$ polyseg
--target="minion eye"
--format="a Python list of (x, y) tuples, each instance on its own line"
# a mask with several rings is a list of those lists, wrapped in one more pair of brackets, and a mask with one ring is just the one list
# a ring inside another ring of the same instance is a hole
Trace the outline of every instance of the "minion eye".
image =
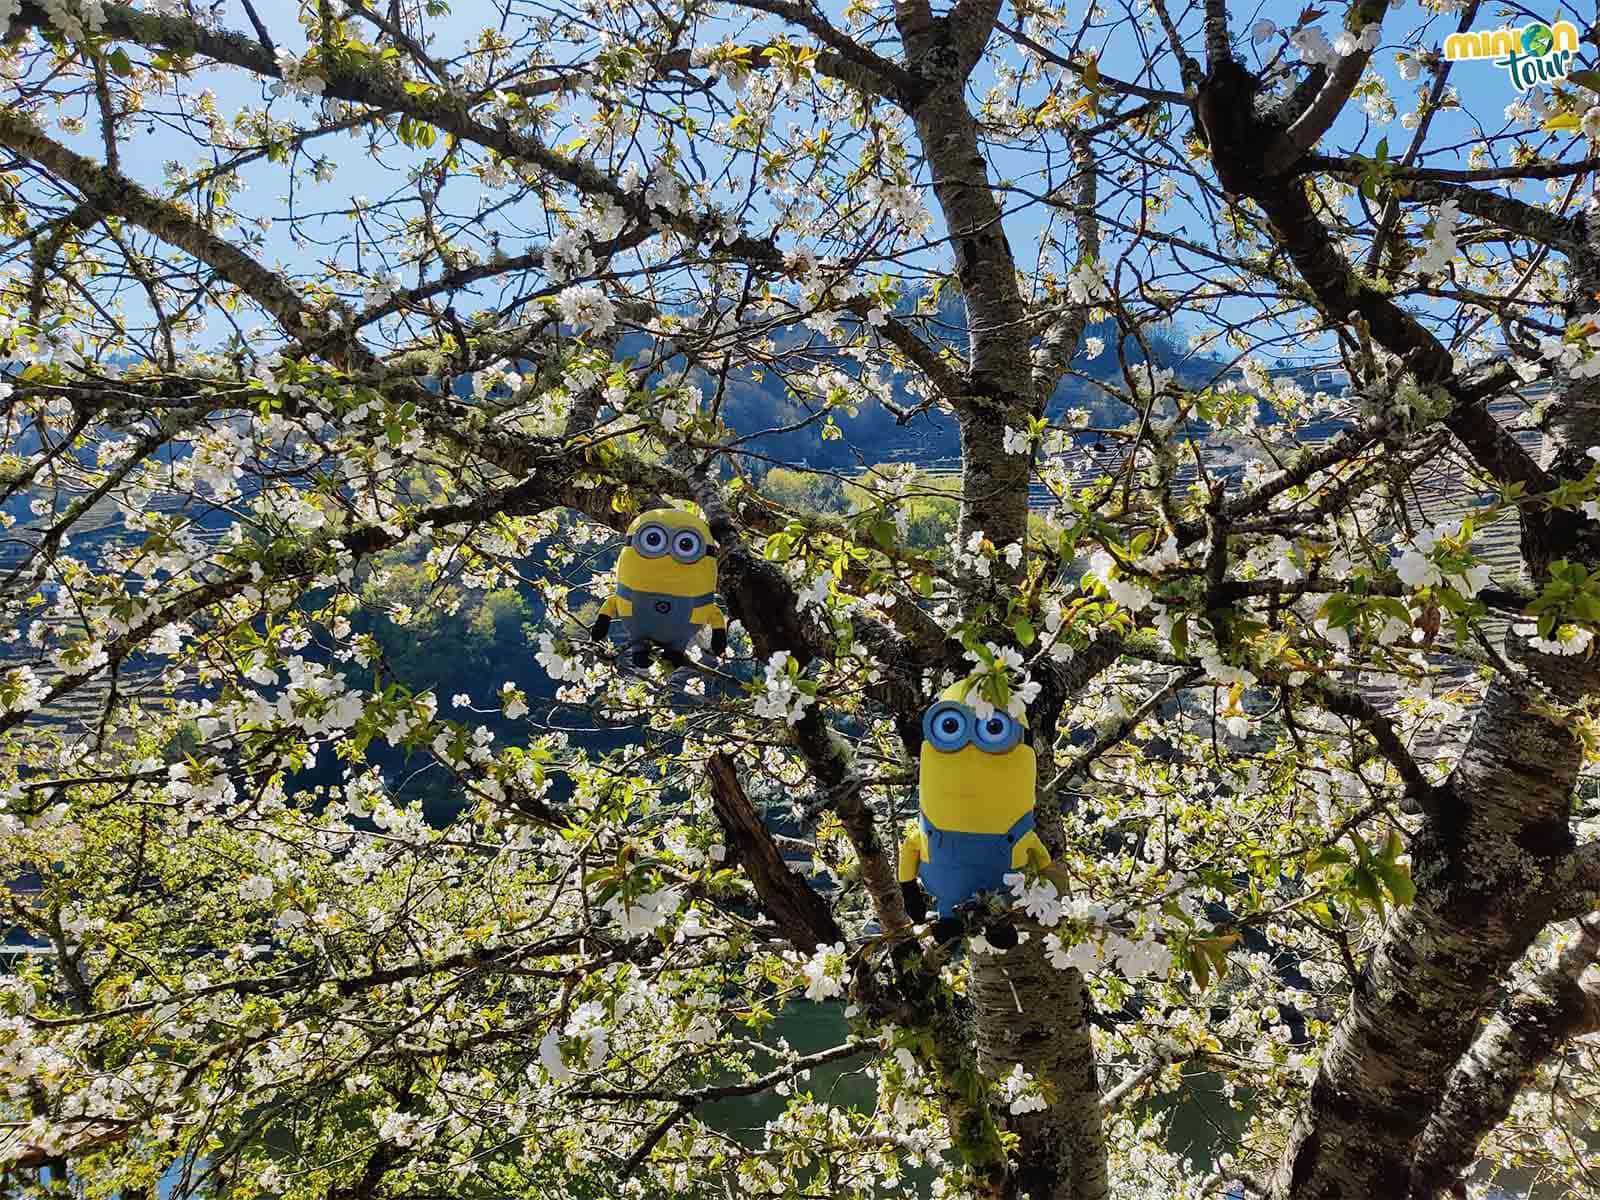
[(679, 562), (690, 563), (699, 559), (704, 551), (704, 544), (699, 534), (692, 530), (681, 530), (674, 537), (672, 543), (672, 554)]
[(657, 557), (666, 552), (668, 547), (668, 535), (665, 529), (658, 525), (651, 524), (641, 528), (635, 536), (635, 548), (646, 557)]
[(968, 742), (968, 727), (966, 715), (958, 705), (941, 705), (930, 710), (925, 721), (925, 736), (938, 751), (953, 752)]
[(1020, 725), (1009, 715), (997, 712), (987, 718), (976, 721), (975, 740), (980, 749), (990, 752), (1000, 752), (1010, 748), (1020, 739)]

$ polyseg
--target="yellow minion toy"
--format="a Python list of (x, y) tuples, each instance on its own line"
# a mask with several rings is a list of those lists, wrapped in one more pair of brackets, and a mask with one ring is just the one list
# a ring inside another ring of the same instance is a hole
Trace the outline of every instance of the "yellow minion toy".
[[(1004, 890), (1003, 876), (1030, 863), (1038, 870), (1049, 864), (1049, 856), (1035, 829), (1036, 755), (1028, 742), (1025, 723), (998, 709), (982, 718), (965, 701), (970, 685), (957, 683), (924, 712), (920, 765), (918, 826), (900, 843), (899, 878), (909, 915), (918, 922), (928, 915), (923, 887), (932, 897), (943, 927), (935, 933), (946, 937), (957, 907), (983, 891)], [(1003, 949), (1016, 944), (1016, 930), (1006, 923), (986, 931), (987, 940)]]
[(706, 522), (686, 511), (665, 507), (643, 513), (629, 526), (626, 543), (618, 562), (615, 591), (604, 603), (592, 630), (597, 639), (606, 639), (613, 617), (621, 621), (629, 639), (623, 649), (635, 667), (648, 666), (652, 646), (660, 648), (668, 660), (680, 665), (685, 659), (685, 652), (703, 625), (712, 628), (711, 651), (722, 655), (727, 645), (726, 618), (714, 599), (717, 582), (716, 547)]

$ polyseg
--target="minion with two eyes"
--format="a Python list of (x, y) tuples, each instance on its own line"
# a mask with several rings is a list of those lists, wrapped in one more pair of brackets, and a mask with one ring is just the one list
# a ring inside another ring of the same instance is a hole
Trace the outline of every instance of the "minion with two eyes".
[[(1027, 865), (1043, 870), (1050, 858), (1033, 825), (1037, 766), (1025, 723), (998, 709), (983, 718), (964, 701), (970, 684), (956, 684), (925, 711), (922, 724), (918, 826), (900, 843), (899, 878), (909, 916), (918, 923), (927, 917), (926, 888), (941, 919), (934, 931), (940, 938), (960, 929), (955, 910), (981, 892), (1005, 890), (1004, 876)], [(1016, 945), (1016, 931), (1007, 923), (986, 930), (988, 941), (1000, 948)]]
[(714, 601), (717, 582), (716, 546), (706, 522), (688, 511), (664, 507), (643, 513), (630, 525), (618, 564), (615, 591), (604, 603), (591, 631), (597, 639), (606, 639), (613, 618), (621, 621), (628, 639), (623, 651), (635, 667), (648, 666), (652, 648), (659, 648), (674, 665), (686, 661), (685, 652), (704, 626), (712, 628), (711, 653), (721, 656), (727, 645), (726, 617)]

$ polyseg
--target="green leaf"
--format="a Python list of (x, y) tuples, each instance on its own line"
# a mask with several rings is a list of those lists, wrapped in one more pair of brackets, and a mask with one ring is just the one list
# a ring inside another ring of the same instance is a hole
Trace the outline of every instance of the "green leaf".
[(1036, 639), (1036, 632), (1030, 621), (1025, 617), (1019, 616), (1013, 623), (1012, 627), (1020, 645), (1024, 647), (1031, 646)]
[(1337, 866), (1350, 863), (1350, 855), (1337, 847), (1329, 846), (1314, 851), (1307, 857), (1304, 869), (1306, 876)]
[(120, 76), (130, 76), (133, 72), (133, 65), (124, 48), (118, 47), (106, 55), (106, 62), (113, 72)]
[(1567, 77), (1570, 82), (1576, 83), (1592, 91), (1600, 92), (1600, 71), (1586, 69), (1571, 72)]
[(1392, 865), (1404, 851), (1403, 843), (1398, 833), (1391, 828), (1377, 857), (1382, 862)]
[(1415, 899), (1416, 887), (1410, 876), (1409, 866), (1389, 863), (1377, 863), (1374, 868), (1395, 904), (1409, 904)]
[(1384, 894), (1376, 872), (1363, 864), (1354, 868), (1350, 874), (1350, 884), (1357, 897), (1367, 903), (1382, 915), (1385, 909)]
[(1181, 658), (1186, 658), (1188, 654), (1189, 632), (1189, 616), (1185, 613), (1174, 621), (1171, 629), (1170, 640), (1176, 655)]

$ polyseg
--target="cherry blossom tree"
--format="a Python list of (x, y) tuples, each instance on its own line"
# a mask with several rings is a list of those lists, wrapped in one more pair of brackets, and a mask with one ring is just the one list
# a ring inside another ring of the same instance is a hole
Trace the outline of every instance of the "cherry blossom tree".
[[(462, 0), (0, 0), (0, 233), (6, 660), (0, 667), (0, 897), (19, 946), (0, 982), (0, 1167), (9, 1194), (342, 1197), (611, 1195), (1331, 1198), (1472, 1195), (1512, 1164), (1543, 1184), (1592, 1192), (1600, 957), (1600, 665), (1600, 214), (1587, 197), (1599, 131), (1589, 29), (1572, 79), (1519, 94), (1490, 64), (1446, 60), (1443, 39), (1502, 19), (1477, 2), (1361, 0), (1279, 26), (1243, 4), (871, 3)], [(961, 679), (977, 703), (1026, 716), (1039, 761), (1038, 827), (1053, 864), (1011, 877), (1018, 947), (936, 940), (907, 917), (891, 850), (914, 807), (921, 711)], [(587, 632), (620, 531), (662, 503), (695, 508), (715, 536), (730, 654), (632, 672)], [(459, 695), (441, 696), (396, 665), (428, 620), (509, 591), (538, 601), (516, 662)], [(960, 439), (954, 493), (915, 463), (887, 464), (864, 429)], [(1204, 1079), (1231, 1117), (1205, 1154), (1167, 1132)], [(845, 1013), (834, 1045), (798, 1052), (774, 1022), (823, 1001)], [(794, 503), (767, 483), (771, 466), (836, 487), (840, 504)], [(776, 437), (847, 451), (848, 468), (774, 463)], [(779, 1114), (744, 1132), (712, 1114), (760, 1096)], [(1301, 353), (1340, 367), (1347, 389), (1272, 364)], [(872, 1083), (867, 1103), (824, 1086), (843, 1071)], [(425, 812), (416, 777), (450, 801)]]

